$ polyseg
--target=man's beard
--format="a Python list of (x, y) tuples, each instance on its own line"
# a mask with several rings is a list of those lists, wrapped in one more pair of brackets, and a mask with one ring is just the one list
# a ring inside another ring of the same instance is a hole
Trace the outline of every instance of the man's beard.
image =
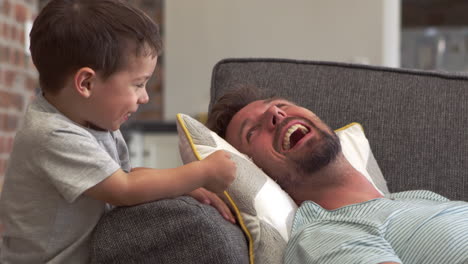
[(291, 157), (291, 160), (297, 164), (297, 168), (299, 172), (308, 175), (318, 171), (326, 166), (336, 159), (336, 158), (341, 151), (341, 145), (339, 139), (335, 133), (331, 130), (331, 134), (324, 131), (314, 126), (317, 132), (320, 136), (320, 142), (315, 142), (311, 140), (304, 145), (305, 152), (299, 153), (301, 156)]
[[(290, 189), (303, 182), (304, 178), (323, 168), (335, 160), (341, 151), (341, 144), (335, 132), (328, 127), (329, 132), (319, 129), (317, 126), (307, 119), (299, 118), (318, 134), (317, 135), (316, 140), (311, 139), (303, 145), (301, 150), (283, 154), (288, 158), (292, 165), (291, 167), (296, 169), (288, 172), (287, 175), (276, 175), (275, 171), (266, 171), (270, 176), (274, 178), (281, 187), (286, 190)], [(279, 125), (273, 141), (276, 142), (275, 148), (279, 153), (283, 142), (279, 140), (281, 132), (288, 123), (293, 119), (299, 119), (294, 117), (295, 118), (287, 118)]]
[[(290, 160), (296, 164), (296, 167), (300, 173), (309, 174), (313, 173), (323, 168), (336, 159), (336, 158), (341, 151), (341, 145), (339, 139), (332, 129), (328, 129), (330, 132), (325, 131), (319, 128), (309, 120), (300, 118), (305, 123), (312, 129), (314, 129), (317, 134), (316, 140), (311, 139), (302, 147), (302, 151), (294, 152), (286, 155)], [(275, 136), (275, 141), (279, 142), (280, 131), (288, 124), (290, 120), (298, 118), (286, 118), (279, 127), (278, 131)], [(277, 149), (279, 149), (278, 145)]]

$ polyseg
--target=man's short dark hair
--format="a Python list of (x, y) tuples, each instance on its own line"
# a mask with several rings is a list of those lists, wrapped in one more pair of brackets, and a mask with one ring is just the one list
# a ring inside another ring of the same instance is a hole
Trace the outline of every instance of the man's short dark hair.
[(66, 78), (82, 67), (90, 67), (98, 73), (105, 79), (125, 66), (132, 51), (137, 56), (156, 56), (161, 52), (162, 44), (158, 26), (144, 13), (123, 0), (52, 0), (44, 7), (35, 20), (30, 35), (31, 41), (30, 49), (33, 62), (38, 70), (41, 87), (45, 92), (56, 93), (64, 86)]
[(253, 102), (258, 100), (262, 100), (275, 97), (272, 95), (268, 95), (268, 93), (264, 90), (251, 85), (242, 85), (237, 88), (227, 92), (218, 99), (215, 104), (211, 107), (211, 111), (208, 113), (208, 117), (206, 126), (220, 136), (224, 138), (226, 133), (226, 129), (231, 120), (236, 113), (249, 104)]

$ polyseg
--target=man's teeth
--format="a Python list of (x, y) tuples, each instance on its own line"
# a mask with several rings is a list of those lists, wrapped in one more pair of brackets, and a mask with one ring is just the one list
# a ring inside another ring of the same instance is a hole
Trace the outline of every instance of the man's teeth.
[(284, 137), (283, 142), (283, 148), (284, 150), (288, 150), (291, 148), (290, 143), (290, 138), (293, 133), (299, 129), (301, 130), (301, 131), (304, 135), (308, 133), (309, 131), (306, 127), (300, 124), (295, 124), (288, 129)]

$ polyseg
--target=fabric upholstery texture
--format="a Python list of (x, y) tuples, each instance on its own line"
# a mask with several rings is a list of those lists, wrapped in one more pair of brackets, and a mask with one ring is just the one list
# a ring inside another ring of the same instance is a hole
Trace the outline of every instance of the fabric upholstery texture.
[(372, 149), (391, 192), (419, 189), (431, 190), (452, 199), (468, 201), (468, 134), (465, 127), (468, 122), (468, 75), (464, 74), (401, 69), (342, 63), (292, 60), (286, 59), (246, 58), (244, 59), (226, 59), (219, 62), (214, 68), (212, 78), (210, 107), (224, 93), (241, 85), (254, 85), (290, 99), (297, 103), (310, 109), (334, 129), (346, 123), (358, 122), (364, 126), (367, 137), (372, 144)]
[(200, 264), (249, 263), (248, 256), (247, 242), (240, 228), (225, 220), (214, 207), (202, 204), (187, 195), (173, 199), (169, 199), (128, 207), (115, 208), (103, 217), (97, 226), (93, 234), (91, 251), (92, 263), (139, 263), (184, 264), (195, 263)]

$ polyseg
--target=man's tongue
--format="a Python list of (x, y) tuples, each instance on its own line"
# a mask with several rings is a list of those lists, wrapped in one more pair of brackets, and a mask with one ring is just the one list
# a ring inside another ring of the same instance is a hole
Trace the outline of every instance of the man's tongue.
[(302, 125), (298, 124), (295, 125), (289, 128), (283, 140), (283, 148), (284, 150), (288, 150), (294, 147), (309, 131), (307, 128)]
[(301, 139), (305, 136), (301, 131), (300, 129), (296, 130), (295, 132), (291, 134), (290, 139), (290, 149), (294, 147), (297, 143)]

